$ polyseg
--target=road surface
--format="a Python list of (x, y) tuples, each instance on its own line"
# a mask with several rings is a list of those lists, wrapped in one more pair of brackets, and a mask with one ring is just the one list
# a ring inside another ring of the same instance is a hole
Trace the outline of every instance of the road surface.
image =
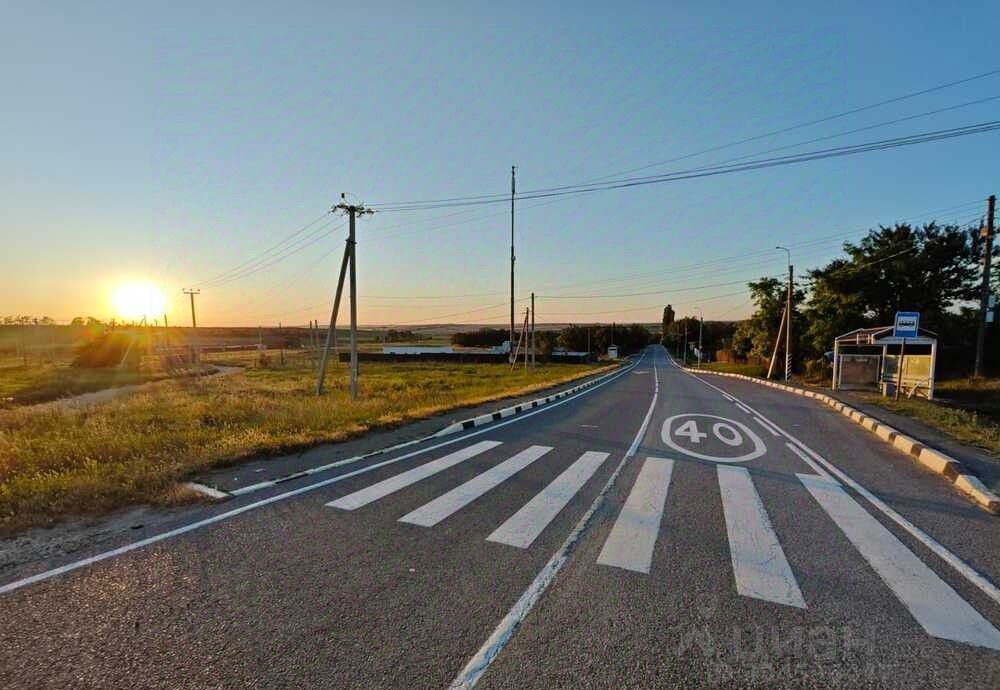
[(750, 383), (683, 372), (657, 345), (617, 376), (568, 400), (476, 430), (432, 441), (203, 509), (159, 538), (52, 567), (0, 587), (0, 688), (540, 688), (894, 687), (1000, 688), (1000, 540), (997, 519), (974, 508), (942, 481), (823, 405)]

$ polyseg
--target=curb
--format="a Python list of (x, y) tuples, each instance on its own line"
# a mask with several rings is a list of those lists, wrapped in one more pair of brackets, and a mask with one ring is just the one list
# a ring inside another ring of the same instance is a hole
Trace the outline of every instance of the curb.
[(433, 434), (318, 466), (312, 467), (287, 475), (238, 488), (227, 492), (195, 482), (187, 482), (183, 486), (218, 501), (243, 495), (341, 466), (354, 463), (375, 456), (395, 451), (433, 439), (442, 437), (511, 417), (521, 412), (541, 407), (595, 385), (634, 366), (634, 362), (586, 381), (563, 391), (550, 395), (469, 419), (456, 422)]
[(623, 368), (619, 368), (558, 393), (526, 402), (472, 418), (456, 422), (426, 438), (434, 438), (448, 435), (472, 428), (483, 426), (502, 419), (508, 418), (527, 410), (534, 409), (592, 386), (611, 376), (620, 372)]
[(744, 380), (817, 400), (836, 410), (896, 449), (906, 454), (929, 470), (946, 478), (964, 495), (981, 508), (994, 515), (1000, 515), (1000, 497), (993, 493), (974, 475), (968, 474), (961, 462), (941, 451), (927, 446), (876, 418), (866, 414), (828, 395), (814, 391), (739, 374), (698, 369), (684, 368), (692, 374), (711, 374)]

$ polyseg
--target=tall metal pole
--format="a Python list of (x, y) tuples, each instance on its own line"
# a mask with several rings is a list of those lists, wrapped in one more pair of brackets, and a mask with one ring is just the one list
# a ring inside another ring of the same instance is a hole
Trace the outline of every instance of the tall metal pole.
[(356, 278), (356, 247), (355, 220), (357, 207), (351, 205), (348, 209), (349, 215), (349, 231), (350, 263), (349, 270), (350, 292), (350, 346), (351, 350), (350, 357), (350, 391), (352, 399), (357, 399), (358, 373), (357, 328), (357, 301)]
[(688, 322), (685, 318), (684, 343), (683, 358), (682, 362), (683, 366), (686, 366), (687, 353), (688, 347)]
[(514, 321), (515, 317), (514, 313), (515, 291), (515, 262), (514, 207), (516, 189), (515, 178), (516, 167), (512, 165), (511, 168), (511, 258), (510, 281), (510, 329), (511, 361), (513, 364), (513, 347), (514, 343), (513, 339), (515, 326)]
[(994, 228), (995, 203), (996, 199), (994, 194), (988, 198), (987, 221), (986, 227), (981, 230), (981, 234), (984, 238), (983, 247), (983, 261), (981, 294), (974, 369), (974, 376), (979, 377), (983, 375), (983, 367), (985, 340), (986, 318), (989, 307), (990, 288), (991, 259)]
[(785, 353), (786, 357), (784, 381), (789, 381), (791, 377), (792, 365), (792, 355), (791, 340), (792, 322), (793, 268), (791, 264), (790, 254), (790, 250), (782, 246), (777, 246), (776, 249), (785, 251), (787, 256), (788, 270), (788, 278), (786, 308), (786, 349)]
[(533, 291), (531, 294), (531, 316), (530, 337), (531, 359), (531, 366), (534, 370), (536, 361), (535, 350), (536, 343), (535, 338), (535, 295)]
[(698, 310), (700, 315), (699, 323), (698, 356), (698, 366), (700, 367), (702, 363), (702, 347), (703, 339), (702, 341), (703, 323), (703, 311), (699, 306)]

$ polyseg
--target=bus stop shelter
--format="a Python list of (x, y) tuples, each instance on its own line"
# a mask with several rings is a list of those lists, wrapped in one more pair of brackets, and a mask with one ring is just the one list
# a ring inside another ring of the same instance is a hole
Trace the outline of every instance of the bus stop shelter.
[(880, 327), (857, 329), (836, 337), (834, 341), (832, 386), (834, 390), (846, 390), (857, 389), (880, 390), (883, 394), (896, 396), (900, 393), (909, 397), (918, 396), (933, 400), (937, 346), (936, 333), (919, 328), (918, 335), (909, 337), (895, 337), (893, 326)]

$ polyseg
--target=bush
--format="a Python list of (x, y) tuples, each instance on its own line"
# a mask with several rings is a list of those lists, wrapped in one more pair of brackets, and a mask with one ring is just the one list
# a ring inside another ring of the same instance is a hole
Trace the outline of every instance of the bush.
[(78, 346), (72, 366), (80, 368), (105, 368), (120, 367), (135, 370), (139, 369), (142, 356), (146, 348), (146, 344), (142, 338), (136, 334), (124, 332), (107, 332), (95, 336)]
[(809, 360), (805, 362), (804, 378), (809, 381), (814, 382), (819, 382), (829, 380), (832, 375), (832, 368), (825, 358), (818, 358)]
[(483, 328), (474, 331), (454, 333), (451, 338), (452, 345), (466, 347), (491, 347), (500, 345), (509, 339), (509, 335), (508, 330), (504, 329)]

